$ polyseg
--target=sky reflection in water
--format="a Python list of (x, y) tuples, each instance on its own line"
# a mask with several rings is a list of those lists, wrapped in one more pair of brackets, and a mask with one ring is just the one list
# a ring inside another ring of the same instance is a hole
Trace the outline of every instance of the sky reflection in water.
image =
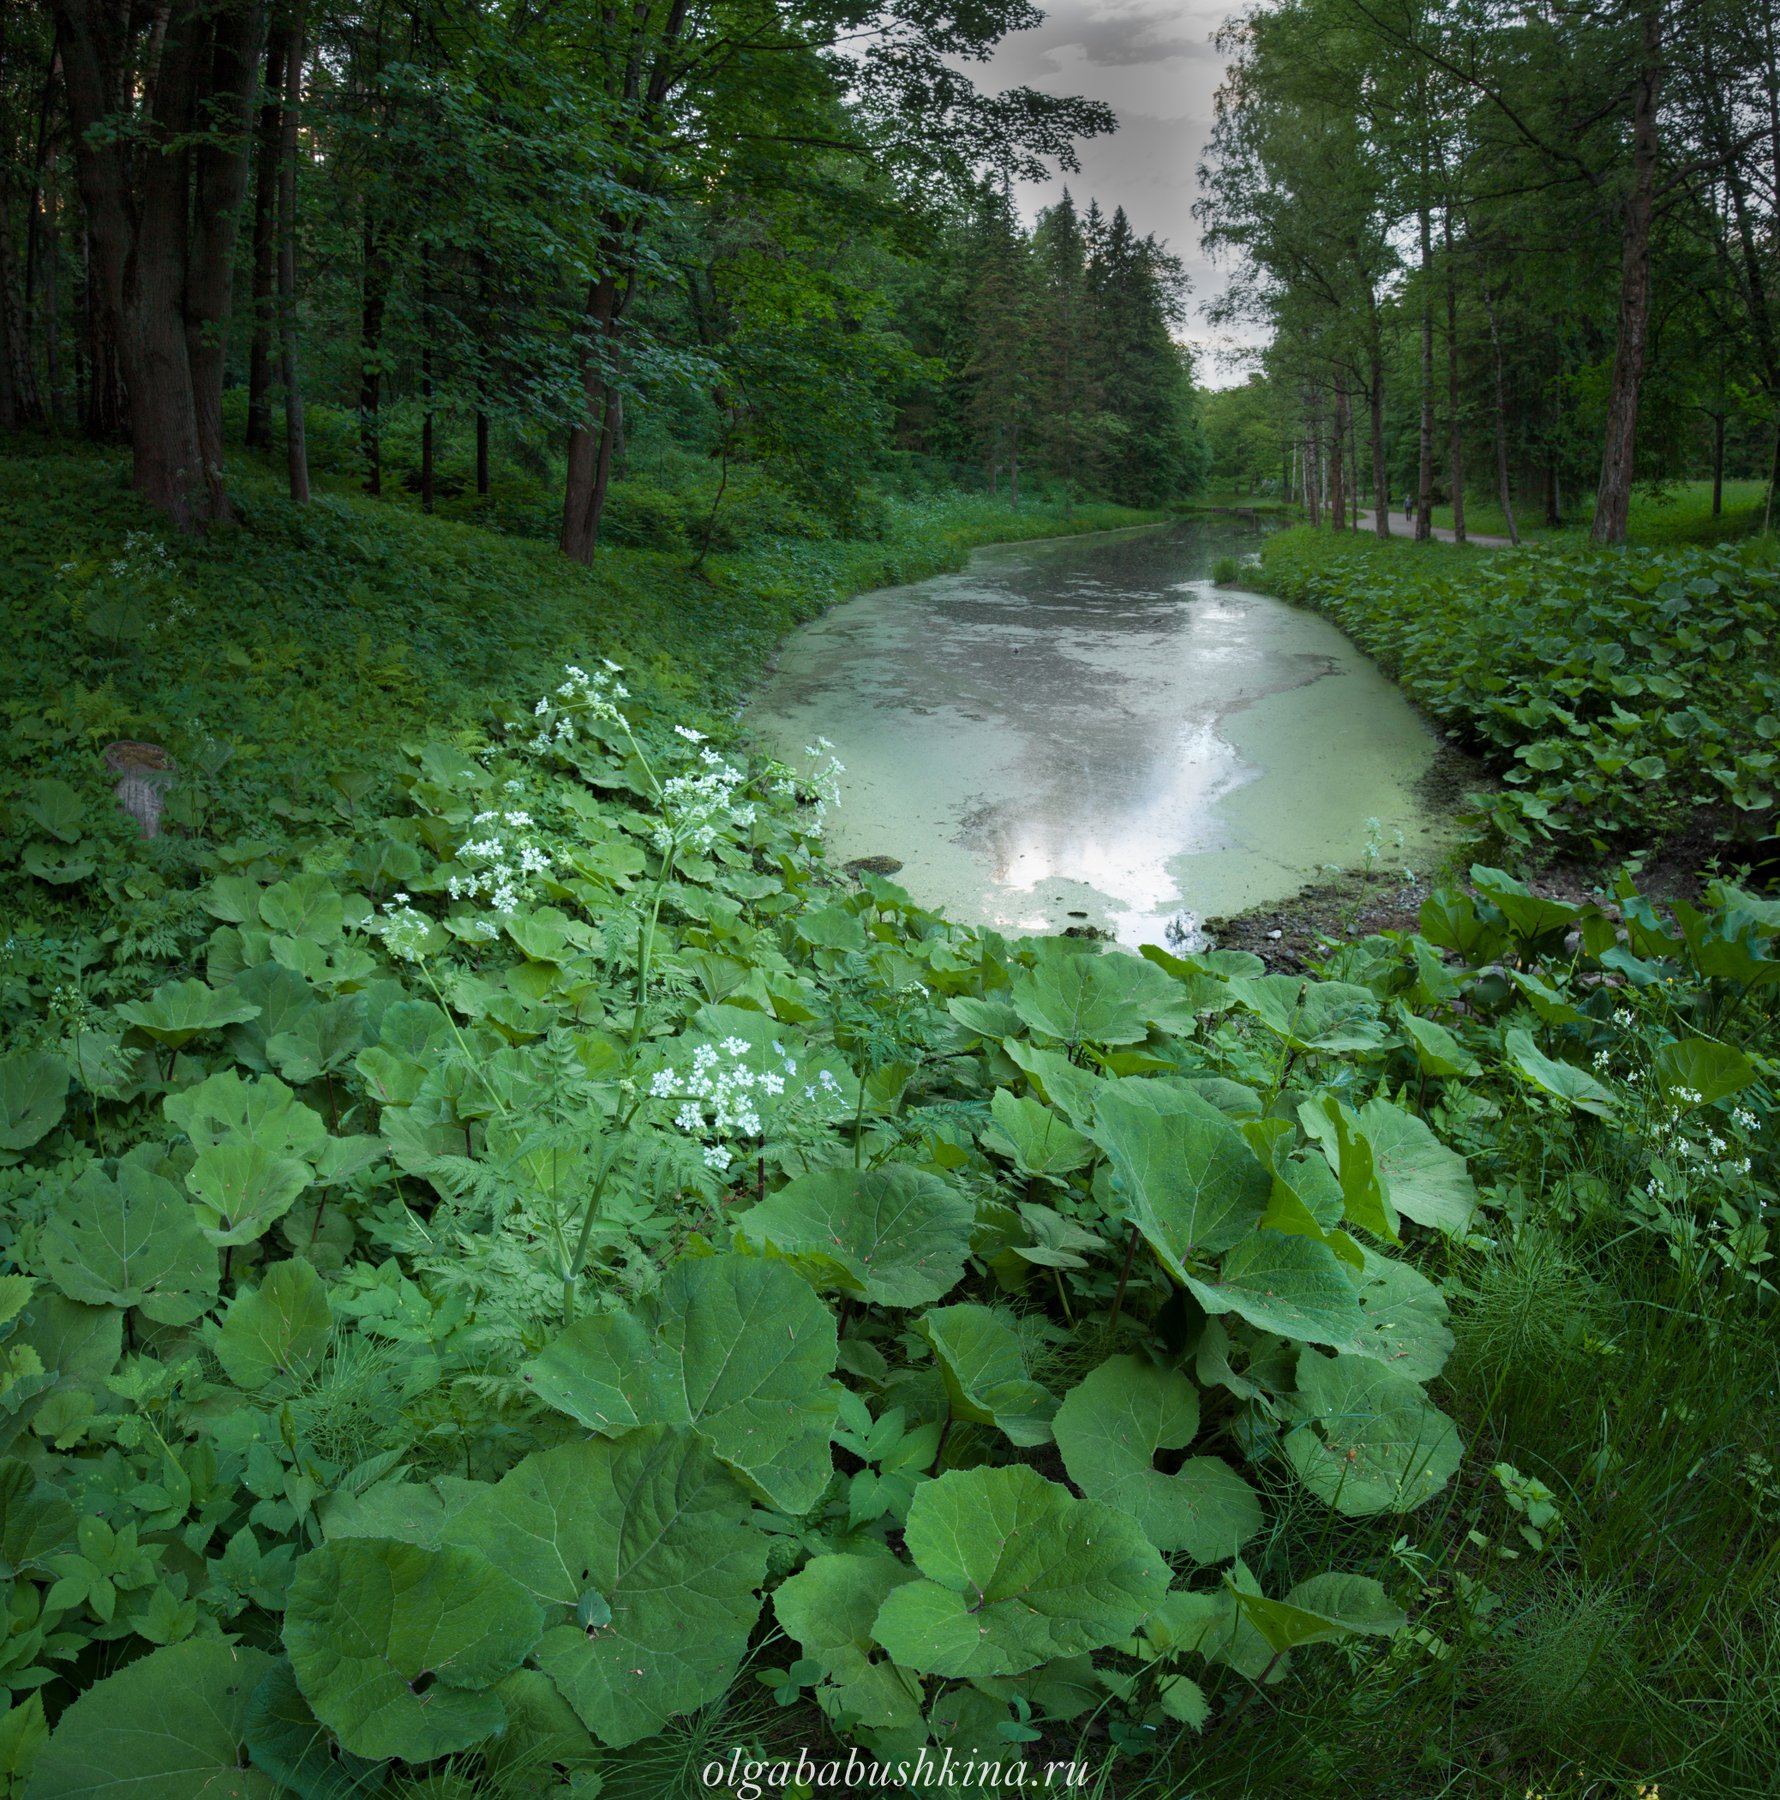
[(830, 839), (835, 858), (890, 855), (905, 864), (896, 879), (919, 900), (962, 920), (1018, 931), (1057, 931), (1085, 916), (1131, 944), (1160, 940), (1165, 922), (1184, 910), (1206, 917), (1289, 896), (1329, 863), (1359, 864), (1374, 817), (1391, 867), (1427, 852), (1433, 824), (1413, 790), (1435, 755), (1435, 740), (1393, 687), (1327, 622), (1266, 597), (1209, 585), (1212, 559), (1256, 546), (1237, 525), (1187, 523), (1158, 530), (979, 551), (964, 573), (857, 597), (796, 634), (742, 720), (764, 746), (794, 761), (818, 733), (831, 738), (846, 769)]

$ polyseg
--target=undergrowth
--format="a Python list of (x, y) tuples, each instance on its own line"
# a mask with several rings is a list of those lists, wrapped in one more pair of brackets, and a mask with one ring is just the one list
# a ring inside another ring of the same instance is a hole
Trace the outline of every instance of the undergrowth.
[[(16, 634), (0, 1095), (0, 1547), (7, 1564), (0, 1768), (27, 1796), (241, 1794), (741, 1794), (726, 1770), (934, 1763), (1069, 1765), (1079, 1790), (1124, 1800), (1203, 1793), (1730, 1800), (1767, 1792), (1780, 1740), (1771, 1621), (1780, 1583), (1772, 1053), (1780, 906), (1724, 883), (1660, 916), (1626, 879), (1585, 906), (1546, 901), (1491, 867), (1428, 899), (1417, 930), (1338, 946), (1304, 978), (1236, 952), (1126, 955), (957, 927), (876, 876), (844, 885), (819, 855), (836, 772), (819, 744), (798, 768), (745, 760), (714, 716), (786, 623), (868, 572), (911, 578), (1005, 515), (930, 502), (879, 544), (755, 544), (699, 582), (666, 553), (615, 552), (579, 573), (520, 540), (339, 498), (298, 515), (249, 483), (239, 532), (173, 545), (144, 525), (103, 459), (47, 458), (7, 468)], [(173, 752), (162, 835), (144, 841), (115, 810), (95, 752), (122, 737)]]
[(1473, 821), (1523, 852), (1649, 850), (1681, 835), (1726, 843), (1726, 862), (1749, 859), (1752, 844), (1773, 831), (1780, 686), (1773, 639), (1774, 551), (1771, 539), (1710, 548), (1603, 551), (1591, 548), (1497, 550), (1347, 537), (1301, 529), (1270, 536), (1263, 548), (1263, 581), (1274, 593), (1329, 615), (1442, 730), (1501, 774), (1504, 790), (1478, 799)]

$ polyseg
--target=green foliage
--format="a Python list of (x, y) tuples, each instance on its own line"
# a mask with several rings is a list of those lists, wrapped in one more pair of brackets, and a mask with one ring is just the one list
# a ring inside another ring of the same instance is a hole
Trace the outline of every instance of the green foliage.
[(1740, 844), (1771, 830), (1776, 813), (1774, 769), (1780, 728), (1780, 679), (1770, 671), (1772, 550), (1762, 543), (1670, 552), (1530, 551), (1479, 558), (1461, 551), (1359, 543), (1295, 531), (1270, 538), (1263, 551), (1266, 580), (1283, 597), (1327, 613), (1456, 741), (1481, 755), (1507, 785), (1477, 801), (1475, 823), (1524, 848), (1644, 843), (1710, 824), (1719, 838)]
[[(13, 1573), (1, 1674), (44, 1791), (86, 1792), (94, 1720), (119, 1733), (106, 1765), (154, 1768), (128, 1734), (157, 1711), (178, 1719), (181, 1756), (292, 1791), (398, 1791), (399, 1780), (496, 1787), (556, 1765), (644, 1788), (740, 1694), (809, 1738), (815, 1707), (838, 1735), (882, 1753), (1036, 1740), (1072, 1749), (1120, 1783), (1184, 1779), (1265, 1729), (1251, 1695), (1309, 1706), (1329, 1683), (1373, 1706), (1485, 1646), (1490, 1581), (1583, 1554), (1588, 1509), (1634, 1480), (1621, 1427), (1561, 1466), (1495, 1437), (1567, 1369), (1568, 1405), (1637, 1320), (1705, 1316), (1725, 1344), (1772, 1303), (1770, 1106), (1780, 913), (1722, 883), (1670, 917), (1629, 885), (1611, 903), (1570, 906), (1528, 894), (1500, 870), (1430, 898), (1419, 931), (1338, 952), (1321, 972), (1268, 976), (1252, 957), (1014, 942), (947, 923), (889, 882), (838, 883), (821, 860), (800, 772), (751, 763), (615, 672), (559, 674), (478, 729), (416, 742), (383, 788), (249, 840), (192, 825), (163, 870), (158, 839), (106, 842), (127, 880), (160, 869), (183, 934), (106, 964), (102, 1006), (58, 994), (48, 949), (5, 990), (19, 1043), (0, 1278), (0, 1550)], [(1561, 1218), (1637, 1271), (1650, 1302), (1617, 1308), (1584, 1280), (1530, 1277), (1533, 1212)], [(61, 986), (103, 957), (103, 880), (36, 903), (88, 945)], [(1461, 1475), (1457, 1420), (1489, 1422), (1471, 1473), (1501, 1462), (1487, 1512)], [(1764, 1507), (1759, 1443), (1738, 1438), (1733, 1495)]]

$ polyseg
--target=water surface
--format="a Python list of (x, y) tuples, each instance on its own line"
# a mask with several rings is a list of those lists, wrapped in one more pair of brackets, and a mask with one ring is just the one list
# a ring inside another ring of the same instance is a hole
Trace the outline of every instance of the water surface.
[(845, 769), (829, 842), (835, 860), (888, 855), (904, 865), (895, 878), (918, 900), (960, 920), (1029, 933), (1091, 921), (1128, 943), (1159, 942), (1178, 915), (1213, 916), (1288, 897), (1330, 865), (1359, 866), (1375, 842), (1384, 865), (1414, 864), (1440, 833), (1415, 790), (1437, 752), (1434, 737), (1394, 687), (1327, 621), (1259, 594), (1211, 586), (1213, 558), (1255, 549), (1256, 535), (1233, 520), (979, 550), (964, 572), (856, 597), (795, 634), (742, 720), (764, 747), (796, 763), (818, 734), (830, 738)]

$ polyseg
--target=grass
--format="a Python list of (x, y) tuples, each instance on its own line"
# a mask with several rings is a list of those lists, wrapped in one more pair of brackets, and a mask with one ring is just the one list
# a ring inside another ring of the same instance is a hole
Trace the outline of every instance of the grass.
[(1282, 517), (1301, 515), (1302, 508), (1280, 497), (1238, 492), (1232, 489), (1209, 489), (1175, 505), (1176, 512), (1219, 511), (1238, 509)]
[(1106, 505), (1024, 505), (1017, 513), (975, 497), (887, 501), (881, 539), (766, 538), (710, 557), (701, 576), (682, 552), (612, 545), (582, 569), (541, 541), (420, 514), (410, 499), (367, 500), (338, 477), (307, 507), (292, 506), (273, 474), (246, 460), (231, 476), (240, 524), (197, 541), (174, 538), (131, 492), (120, 455), (17, 439), (0, 460), (0, 530), (9, 546), (0, 581), (12, 648), (0, 681), (0, 712), (13, 748), (5, 786), (48, 774), (97, 790), (99, 749), (117, 738), (162, 744), (187, 771), (215, 767), (214, 793), (233, 830), (262, 830), (270, 812), (333, 807), (330, 779), (358, 789), (383, 780), (394, 748), (442, 726), (473, 733), (490, 708), (559, 679), (563, 664), (611, 656), (656, 694), (711, 713), (733, 711), (787, 631), (850, 594), (955, 569), (976, 544), (1138, 525), (1166, 515)]
[[(1628, 518), (1628, 541), (1635, 544), (1662, 545), (1709, 543), (1756, 535), (1761, 531), (1767, 491), (1765, 480), (1727, 480), (1723, 486), (1721, 515), (1712, 515), (1710, 481), (1677, 482), (1658, 489), (1639, 487), (1633, 491)], [(1592, 522), (1594, 502), (1593, 493), (1575, 496), (1565, 509), (1566, 524), (1555, 528), (1544, 523), (1542, 503), (1530, 496), (1516, 506), (1516, 523), (1523, 541), (1586, 543)], [(1466, 494), (1467, 532), (1484, 536), (1508, 536), (1507, 521), (1498, 500), (1487, 494)], [(1435, 527), (1452, 528), (1452, 510), (1449, 504), (1433, 508)], [(1399, 508), (1392, 521), (1394, 531), (1402, 516)]]

